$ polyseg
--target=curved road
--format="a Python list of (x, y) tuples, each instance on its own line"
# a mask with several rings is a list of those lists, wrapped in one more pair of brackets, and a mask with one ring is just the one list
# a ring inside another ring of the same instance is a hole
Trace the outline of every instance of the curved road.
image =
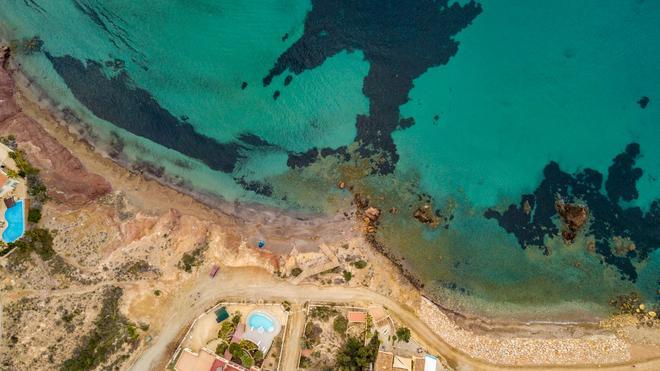
[[(134, 363), (131, 368), (136, 371), (163, 369), (171, 354), (167, 354), (180, 339), (178, 338), (193, 319), (205, 310), (220, 301), (236, 299), (243, 300), (287, 301), (299, 304), (308, 301), (331, 302), (335, 303), (368, 302), (383, 305), (395, 316), (415, 333), (418, 340), (431, 351), (441, 354), (449, 360), (452, 365), (459, 369), (511, 369), (512, 367), (494, 365), (470, 357), (443, 341), (441, 337), (434, 333), (413, 313), (412, 309), (387, 297), (364, 288), (332, 287), (323, 288), (311, 285), (302, 285), (296, 286), (276, 278), (262, 270), (234, 269), (236, 270), (225, 270), (214, 279), (210, 279), (205, 275), (201, 274), (192, 293), (196, 299), (189, 295), (181, 295), (174, 301), (180, 301), (182, 305), (172, 305), (168, 319), (158, 335), (153, 338), (152, 343)], [(656, 358), (636, 365), (636, 369), (660, 369), (660, 359)], [(631, 367), (623, 364), (600, 368), (622, 369)], [(546, 365), (535, 369), (549, 369)], [(586, 364), (583, 368), (595, 368)], [(570, 367), (574, 369), (581, 367)]]

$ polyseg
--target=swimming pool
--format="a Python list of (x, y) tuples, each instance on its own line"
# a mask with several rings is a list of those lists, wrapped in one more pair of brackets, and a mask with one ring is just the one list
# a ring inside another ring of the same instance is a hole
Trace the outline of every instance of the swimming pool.
[(247, 321), (250, 328), (258, 329), (262, 329), (267, 332), (273, 332), (275, 328), (274, 320), (269, 316), (264, 313), (256, 312), (250, 315)]
[(25, 230), (24, 200), (19, 200), (15, 205), (7, 209), (5, 213), (5, 218), (7, 223), (7, 227), (2, 234), (2, 241), (9, 243), (14, 242), (20, 238), (23, 234)]

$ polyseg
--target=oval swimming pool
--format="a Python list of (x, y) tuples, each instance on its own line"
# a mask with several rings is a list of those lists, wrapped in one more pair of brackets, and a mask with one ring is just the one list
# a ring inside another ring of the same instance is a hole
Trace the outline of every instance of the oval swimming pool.
[(2, 240), (7, 243), (15, 242), (17, 240), (22, 236), (25, 230), (24, 200), (20, 200), (11, 207), (6, 210), (5, 215), (7, 226), (2, 235)]
[(249, 327), (256, 329), (262, 329), (267, 332), (271, 332), (274, 331), (274, 320), (264, 313), (256, 312), (250, 315), (247, 321)]

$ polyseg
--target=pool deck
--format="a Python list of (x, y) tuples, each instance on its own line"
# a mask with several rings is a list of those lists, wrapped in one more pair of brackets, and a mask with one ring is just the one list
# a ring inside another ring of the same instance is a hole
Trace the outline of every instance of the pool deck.
[[(281, 331), (281, 326), (279, 322), (275, 317), (275, 316), (268, 311), (256, 309), (249, 313), (246, 318), (246, 328), (242, 338), (250, 341), (257, 345), (261, 351), (265, 354), (271, 346), (274, 339)], [(268, 317), (273, 323), (273, 330), (269, 332), (265, 329), (259, 328), (251, 328), (249, 324), (250, 317), (256, 314)]]

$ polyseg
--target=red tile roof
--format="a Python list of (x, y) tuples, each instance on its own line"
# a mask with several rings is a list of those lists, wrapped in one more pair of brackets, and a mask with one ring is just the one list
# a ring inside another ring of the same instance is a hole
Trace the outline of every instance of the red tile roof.
[(366, 317), (367, 313), (363, 312), (353, 311), (349, 311), (347, 315), (348, 321), (352, 323), (363, 323), (366, 321)]
[(212, 366), (211, 367), (210, 371), (222, 371), (224, 366), (228, 363), (226, 362), (228, 361), (219, 359), (216, 358)]

